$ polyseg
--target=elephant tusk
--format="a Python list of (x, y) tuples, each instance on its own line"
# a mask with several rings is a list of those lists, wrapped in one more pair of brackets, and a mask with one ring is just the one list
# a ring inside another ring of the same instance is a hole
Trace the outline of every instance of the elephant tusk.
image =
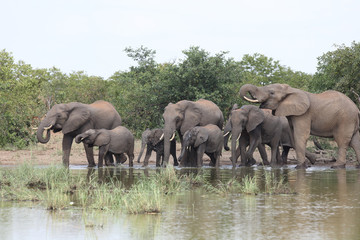
[(164, 133), (160, 136), (159, 141), (162, 141), (164, 137)]
[(81, 137), (80, 141), (83, 141), (84, 139), (85, 138)]
[(44, 130), (48, 130), (52, 128), (53, 125), (51, 125), (47, 127), (44, 127)]
[(175, 131), (170, 139), (171, 142), (175, 137)]
[(249, 102), (255, 103), (259, 103), (259, 100), (257, 99), (253, 100), (255, 99), (251, 99), (245, 96), (244, 95), (244, 99)]
[(231, 132), (228, 132), (224, 134), (223, 137), (225, 137)]
[(236, 140), (237, 141), (238, 141), (241, 135), (240, 133), (238, 137)]

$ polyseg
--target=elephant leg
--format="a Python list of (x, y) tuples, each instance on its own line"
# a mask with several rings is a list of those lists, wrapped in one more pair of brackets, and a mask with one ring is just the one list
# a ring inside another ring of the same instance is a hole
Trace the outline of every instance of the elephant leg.
[(108, 150), (109, 146), (107, 145), (103, 146), (100, 146), (99, 149), (98, 166), (99, 168), (103, 167), (103, 163), (104, 157), (108, 152)]
[[(146, 152), (144, 161), (143, 166), (144, 167), (148, 166), (149, 159), (151, 155), (152, 151), (152, 148), (148, 146)], [(157, 165), (157, 162), (156, 163)]]
[[(242, 135), (239, 140), (240, 156), (241, 160), (240, 158), (240, 165), (238, 166), (245, 166), (247, 161), (246, 156), (246, 149), (249, 144), (249, 140), (248, 137), (246, 137)], [(236, 163), (236, 158), (235, 161)]]
[(298, 163), (296, 167), (298, 169), (303, 168), (307, 168), (305, 158), (306, 142), (310, 135), (310, 124), (311, 124), (310, 120), (304, 119), (300, 117), (295, 117), (295, 116), (290, 120), (292, 121), (295, 150)]
[(156, 152), (156, 167), (160, 167), (161, 153), (157, 151)]
[(123, 162), (122, 161), (121, 154), (114, 154), (116, 161), (117, 164), (122, 164)]
[[(336, 161), (332, 166), (332, 168), (345, 168), (346, 162), (346, 152), (347, 148), (350, 144), (354, 135), (346, 134), (346, 130), (342, 131), (341, 130), (341, 134), (334, 134), (334, 140), (337, 142), (338, 146), (338, 157)], [(351, 138), (349, 137), (346, 136), (351, 136)]]
[[(71, 148), (73, 140), (73, 138), (72, 137), (68, 135), (64, 135), (63, 138), (62, 144), (63, 156), (62, 155), (63, 164), (65, 167), (69, 167), (69, 160)], [(89, 165), (90, 167), (90, 163), (89, 161)]]
[(210, 157), (210, 161), (209, 166), (210, 166), (214, 167), (216, 164), (216, 155), (215, 154), (217, 153), (205, 153)]
[(248, 166), (250, 166), (256, 163), (255, 159), (253, 159), (253, 154), (256, 148), (261, 142), (261, 134), (260, 130), (256, 129), (255, 128), (254, 133), (251, 134), (250, 139), (249, 147), (247, 151), (246, 152), (245, 159), (246, 157), (246, 163), (244, 163)]
[(265, 165), (269, 165), (270, 163), (269, 164), (267, 154), (266, 152), (265, 145), (263, 144), (259, 144), (258, 146), (258, 150), (262, 159), (262, 163), (259, 163)]
[(283, 164), (287, 164), (288, 152), (289, 154), (290, 147), (288, 146), (283, 146), (283, 150), (282, 155), (281, 157), (282, 161)]
[(113, 154), (109, 152), (107, 152), (107, 154), (105, 156), (105, 165), (108, 166), (115, 166), (113, 156)]
[(351, 140), (350, 145), (354, 150), (355, 152), (358, 164), (357, 167), (359, 167), (360, 165), (360, 135), (358, 131), (356, 131)]
[(196, 154), (197, 152), (196, 156), (197, 162), (197, 167), (202, 167), (203, 163), (203, 160), (202, 159), (205, 152), (205, 146), (206, 145), (202, 144), (198, 147)]
[(129, 167), (133, 167), (133, 164), (134, 154), (130, 152), (128, 152), (127, 155), (129, 159)]
[(176, 141), (171, 141), (170, 144), (170, 154), (173, 156), (174, 166), (178, 166), (179, 164), (177, 160), (176, 153)]
[(88, 162), (88, 167), (95, 167), (96, 165), (94, 160), (93, 147), (89, 147), (89, 145), (84, 143), (84, 145), (83, 143), (86, 154)]
[(315, 164), (316, 160), (316, 155), (306, 150), (305, 153), (306, 158), (312, 163), (310, 164)]

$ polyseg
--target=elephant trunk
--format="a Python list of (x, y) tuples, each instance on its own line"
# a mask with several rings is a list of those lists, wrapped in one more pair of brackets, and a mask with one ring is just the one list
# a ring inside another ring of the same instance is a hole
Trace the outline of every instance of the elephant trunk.
[(233, 167), (236, 167), (236, 162), (237, 158), (236, 153), (236, 145), (238, 140), (240, 136), (240, 133), (234, 133), (232, 137), (231, 146), (231, 159)]
[(175, 135), (175, 131), (171, 129), (164, 129), (164, 137), (163, 135), (164, 141), (164, 154), (163, 163), (166, 167), (169, 162), (170, 152), (170, 141), (172, 141)]
[(141, 148), (137, 161), (139, 164), (140, 162), (140, 160), (143, 154), (145, 148), (146, 142), (143, 140), (142, 139)]
[(79, 144), (83, 139), (83, 136), (80, 134), (75, 137), (75, 142)]
[[(251, 84), (244, 84), (240, 89), (239, 93), (241, 98), (249, 102), (258, 103), (259, 101), (260, 100), (256, 99), (256, 95), (257, 87)], [(248, 92), (250, 95), (250, 97), (247, 96)]]
[(231, 124), (229, 119), (226, 124), (223, 132), (224, 134), (223, 133), (224, 141), (224, 148), (227, 152), (228, 151), (231, 149), (228, 146), (228, 141), (231, 134)]
[[(45, 144), (49, 142), (50, 138), (50, 132), (52, 125), (47, 123), (46, 121), (42, 121), (39, 126), (37, 132), (37, 138), (40, 143)], [(44, 131), (46, 131), (46, 137), (43, 136)]]

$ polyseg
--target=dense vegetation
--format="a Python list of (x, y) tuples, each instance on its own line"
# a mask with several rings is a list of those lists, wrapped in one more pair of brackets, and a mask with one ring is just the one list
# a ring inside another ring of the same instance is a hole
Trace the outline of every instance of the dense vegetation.
[(319, 92), (329, 89), (339, 90), (347, 95), (357, 102), (357, 97), (353, 91), (360, 94), (360, 43), (353, 42), (349, 47), (343, 45), (337, 46), (335, 51), (326, 53), (318, 58), (318, 71), (313, 75), (297, 71), (282, 65), (277, 61), (261, 54), (244, 55), (239, 62), (228, 56), (228, 52), (221, 52), (213, 55), (199, 47), (192, 47), (183, 51), (184, 57), (173, 62), (159, 63), (155, 61), (156, 51), (143, 47), (135, 49), (129, 47), (124, 51), (137, 63), (128, 70), (115, 72), (108, 80), (98, 76), (90, 76), (82, 71), (65, 74), (55, 67), (50, 69), (33, 69), (30, 65), (20, 61), (16, 62), (12, 54), (4, 50), (0, 51), (0, 147), (13, 146), (21, 148), (26, 146), (35, 141), (33, 130), (47, 111), (55, 104), (76, 101), (86, 103), (91, 103), (102, 98), (112, 103), (123, 118), (123, 124), (139, 136), (144, 129), (162, 126), (162, 114), (165, 106), (170, 102), (176, 102), (183, 99), (194, 100), (205, 98), (214, 102), (220, 107), (226, 117), (233, 103), (243, 104), (238, 96), (238, 90), (242, 84), (249, 83), (260, 85), (265, 85), (271, 83), (286, 83), (292, 86), (313, 92)]

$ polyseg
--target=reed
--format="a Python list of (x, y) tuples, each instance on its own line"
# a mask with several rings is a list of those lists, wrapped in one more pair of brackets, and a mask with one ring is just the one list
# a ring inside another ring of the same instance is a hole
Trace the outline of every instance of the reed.
[[(128, 189), (123, 186), (121, 182), (110, 178), (107, 182), (101, 181), (94, 175), (87, 178), (79, 174), (70, 173), (69, 169), (65, 168), (61, 165), (55, 165), (44, 168), (36, 167), (29, 163), (25, 163), (13, 168), (0, 168), (0, 200), (27, 201), (40, 201), (50, 210), (60, 210), (75, 207), (86, 209), (115, 210), (126, 213), (133, 214), (147, 213), (148, 214), (158, 213), (163, 210), (163, 206), (168, 196), (175, 195), (188, 190), (197, 189), (204, 190), (209, 194), (213, 193), (220, 194), (236, 194), (240, 193), (245, 194), (255, 195), (260, 193), (258, 179), (255, 177), (246, 176), (240, 180), (233, 178), (224, 183), (220, 182), (214, 185), (205, 180), (204, 174), (193, 174), (181, 175), (172, 167), (157, 170), (157, 172), (148, 176), (142, 175), (139, 180)], [(265, 188), (264, 192), (269, 194), (290, 193), (290, 189), (283, 179), (276, 179), (274, 174), (265, 172)]]

